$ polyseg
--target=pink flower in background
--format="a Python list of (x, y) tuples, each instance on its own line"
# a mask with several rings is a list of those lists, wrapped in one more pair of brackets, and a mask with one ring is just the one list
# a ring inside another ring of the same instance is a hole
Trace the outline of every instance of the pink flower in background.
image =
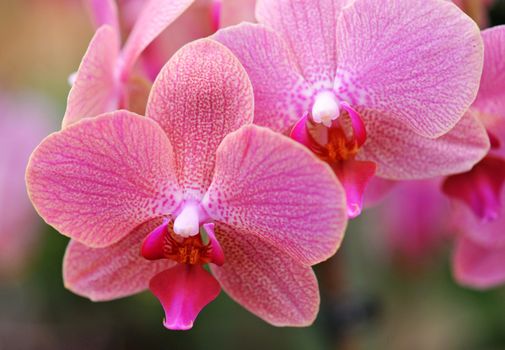
[(17, 95), (1, 93), (0, 98), (0, 210), (2, 214), (0, 221), (0, 238), (2, 243), (0, 247), (0, 277), (12, 277), (22, 268), (26, 265), (39, 235), (37, 226), (39, 222), (27, 196), (24, 178), (25, 169), (30, 154), (33, 149), (50, 130), (50, 121), (47, 119), (51, 112), (49, 105), (40, 98), (29, 94)]
[(505, 62), (505, 25), (492, 28), (482, 31), (485, 46), (484, 67), (479, 92), (470, 112), (478, 115), (487, 128), (491, 141), (491, 149), (488, 155), (469, 172), (449, 177), (444, 184), (444, 192), (456, 201), (456, 222), (461, 234), (458, 241), (454, 258), (454, 271), (456, 279), (461, 283), (470, 286), (481, 288), (491, 287), (505, 282), (505, 211), (504, 206), (505, 198)]
[(260, 24), (243, 24), (221, 30), (213, 37), (233, 50), (245, 67), (252, 81), (255, 97), (255, 123), (286, 133), (291, 132), (292, 137), (306, 145), (332, 166), (346, 190), (349, 217), (354, 217), (361, 212), (363, 191), (373, 176), (400, 180), (426, 178), (469, 170), (488, 150), (489, 144), (485, 131), (477, 120), (470, 115), (463, 116), (475, 97), (482, 69), (482, 41), (477, 26), (452, 3), (433, 0), (394, 1), (360, 0), (317, 0), (308, 2), (300, 0), (259, 0), (255, 12)]
[[(33, 153), (27, 171), (27, 183), (31, 199), (41, 216), (63, 234), (72, 238), (64, 260), (64, 284), (76, 293), (97, 301), (115, 299), (139, 292), (149, 287), (165, 308), (165, 327), (172, 329), (189, 329), (201, 309), (218, 295), (221, 286), (234, 299), (256, 315), (275, 325), (307, 326), (314, 320), (320, 303), (317, 282), (310, 266), (333, 255), (341, 242), (346, 224), (344, 191), (329, 167), (299, 144), (268, 129), (253, 125), (253, 93), (247, 74), (238, 61), (225, 47), (211, 40), (204, 39), (184, 46), (165, 66), (154, 85), (148, 102), (146, 118), (127, 111), (118, 111), (83, 120), (48, 137)], [(201, 267), (209, 262), (212, 275)]]
[(377, 241), (377, 246), (383, 245), (386, 254), (401, 268), (419, 268), (430, 262), (437, 251), (448, 239), (451, 231), (450, 222), (450, 209), (449, 200), (443, 196), (440, 189), (441, 185), (441, 179), (427, 180), (407, 181), (398, 183), (388, 196), (375, 208), (371, 208), (364, 216), (373, 219), (372, 224), (375, 228), (372, 233)]
[[(254, 21), (254, 10), (255, 0), (196, 0), (183, 14), (146, 48), (141, 57), (144, 69), (150, 78), (154, 80), (163, 66), (172, 55), (180, 48), (191, 41), (206, 37), (212, 34), (221, 27), (237, 24), (243, 21)], [(119, 4), (127, 31), (131, 28), (136, 21), (140, 8), (143, 6), (144, 0), (120, 0)]]
[(149, 84), (138, 77), (132, 76), (133, 67), (144, 49), (194, 1), (192, 0), (180, 0), (174, 1), (152, 0), (146, 1), (131, 32), (122, 49), (120, 44), (121, 36), (116, 5), (113, 0), (93, 0), (92, 5), (96, 23), (101, 25), (96, 32), (80, 65), (68, 97), (67, 108), (63, 121), (63, 128), (85, 117), (93, 116), (120, 108), (127, 108), (131, 110), (143, 112), (145, 105), (143, 98), (147, 95)]

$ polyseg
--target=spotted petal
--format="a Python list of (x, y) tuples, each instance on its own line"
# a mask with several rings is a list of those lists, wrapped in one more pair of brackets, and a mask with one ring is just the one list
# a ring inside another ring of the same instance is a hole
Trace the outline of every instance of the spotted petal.
[(170, 213), (178, 204), (179, 193), (174, 171), (174, 162), (172, 148), (169, 141), (161, 128), (150, 120), (126, 111), (118, 111), (91, 119), (84, 120), (46, 138), (33, 153), (29, 163), (26, 176), (28, 191), (35, 207), (45, 220), (63, 234), (91, 247), (103, 247), (117, 242), (139, 225), (151, 218)]
[(115, 75), (115, 71), (117, 60), (119, 53), (119, 40), (118, 35), (111, 26), (106, 25), (99, 28), (96, 32), (82, 60), (72, 87), (69, 94), (67, 102), (67, 108), (63, 119), (62, 126), (65, 127), (78, 121), (83, 118), (96, 116), (103, 113), (112, 111), (118, 108), (120, 95), (119, 88), (116, 81)]
[(147, 261), (139, 253), (142, 240), (160, 223), (161, 219), (155, 219), (137, 228), (117, 243), (105, 248), (90, 248), (75, 241), (71, 241), (68, 245), (63, 264), (63, 277), (66, 288), (77, 294), (88, 298), (94, 301), (103, 301), (116, 299), (138, 293), (148, 288), (150, 279), (160, 272), (174, 266), (175, 262), (168, 260)]
[(280, 250), (251, 235), (247, 232), (238, 231), (226, 225), (219, 225), (216, 232), (220, 243), (223, 246), (226, 262), (222, 267), (212, 266), (212, 271), (221, 284), (224, 290), (236, 301), (250, 311), (275, 326), (308, 326), (315, 320), (319, 307), (319, 296), (317, 280), (311, 268), (286, 255)]
[(313, 1), (299, 0), (257, 0), (256, 16), (259, 22), (268, 26), (280, 34), (287, 42), (290, 48), (295, 55), (303, 76), (312, 83), (326, 82), (332, 84), (337, 66), (337, 47), (338, 43), (336, 39), (336, 25), (342, 8), (350, 0), (317, 0)]
[(216, 149), (226, 135), (243, 125), (253, 122), (253, 94), (250, 82), (244, 69), (230, 51), (217, 42), (207, 39), (203, 39), (189, 44), (178, 51), (161, 71), (152, 89), (147, 108), (147, 116), (157, 121), (165, 131), (174, 147), (177, 176), (183, 186), (186, 197), (201, 197), (210, 184), (214, 168)]
[(334, 254), (341, 242), (347, 221), (345, 195), (342, 187), (329, 167), (318, 159), (303, 146), (288, 138), (263, 127), (249, 125), (226, 137), (218, 149), (214, 179), (203, 201), (204, 206), (211, 217), (227, 224), (237, 230), (257, 237), (294, 258), (302, 264), (310, 265), (324, 260)]
[(449, 133), (437, 139), (425, 138), (400, 125), (392, 119), (375, 113), (371, 111), (361, 111), (367, 130), (368, 136), (367, 141), (358, 154), (358, 159), (374, 161), (378, 164), (377, 175), (384, 178), (401, 180), (420, 179), (452, 174), (467, 171), (487, 154), (489, 147), (489, 141), (486, 131), (478, 120), (468, 112)]
[(302, 76), (296, 60), (284, 39), (271, 30), (261, 25), (244, 23), (237, 26), (220, 30), (212, 37), (226, 46), (237, 56), (247, 72), (254, 87), (255, 109), (254, 120), (255, 124), (268, 127), (276, 131), (287, 133), (308, 108), (308, 100), (303, 96), (309, 91), (307, 84)]
[(362, 105), (383, 114), (387, 114), (417, 133), (426, 137), (437, 137), (447, 132), (458, 122), (475, 98), (478, 89), (483, 63), (483, 46), (479, 30), (476, 24), (451, 2), (437, 0), (387, 1), (383, 0), (356, 0), (342, 11), (342, 15), (337, 26), (338, 62), (336, 89), (354, 105)]

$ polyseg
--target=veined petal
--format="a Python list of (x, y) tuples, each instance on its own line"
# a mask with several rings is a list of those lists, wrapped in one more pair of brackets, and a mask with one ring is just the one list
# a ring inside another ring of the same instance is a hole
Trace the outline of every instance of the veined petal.
[(219, 284), (214, 277), (204, 270), (201, 265), (194, 265), (179, 264), (154, 276), (150, 282), (150, 288), (153, 293), (159, 300), (165, 311), (164, 327), (173, 330), (184, 330), (191, 329), (196, 318), (202, 309), (219, 295), (221, 288)]
[(261, 25), (245, 23), (239, 25), (218, 31), (213, 38), (228, 47), (238, 58), (246, 70), (254, 88), (255, 107), (254, 120), (255, 124), (268, 127), (276, 131), (287, 133), (309, 108), (309, 99), (303, 95), (310, 89), (301, 74), (295, 58), (291, 52), (284, 39), (271, 30)]
[(482, 35), (484, 42), (484, 67), (481, 80), (481, 83), (477, 97), (473, 105), (479, 112), (490, 115), (500, 117), (502, 123), (505, 123), (505, 60), (502, 58), (505, 57), (505, 24), (482, 31)]
[(122, 73), (128, 75), (142, 51), (168, 26), (175, 20), (192, 4), (194, 0), (175, 0), (171, 1), (163, 0), (147, 0), (145, 5), (126, 42), (122, 52)]
[(63, 128), (78, 121), (83, 118), (96, 116), (103, 113), (112, 111), (118, 108), (120, 95), (118, 83), (115, 74), (115, 70), (119, 53), (119, 40), (118, 33), (111, 27), (106, 25), (99, 28), (96, 32), (82, 60), (74, 82), (68, 96), (67, 107), (62, 124)]
[(338, 248), (343, 237), (347, 219), (345, 197), (342, 187), (331, 169), (303, 146), (284, 136), (262, 127), (251, 125), (242, 128), (226, 137), (217, 151), (216, 168), (213, 181), (202, 203), (206, 210), (213, 219), (223, 222), (240, 231), (259, 238), (296, 259), (302, 264), (311, 265), (329, 258)]
[(247, 232), (242, 232), (226, 225), (219, 224), (216, 231), (219, 241), (223, 246), (226, 262), (223, 266), (219, 267), (212, 265), (212, 271), (226, 292), (236, 301), (257, 316), (276, 326), (307, 326), (313, 323), (318, 311), (320, 299), (317, 280), (311, 268), (303, 265), (280, 250), (251, 235)]
[(483, 61), (483, 46), (479, 29), (475, 23), (453, 4), (447, 1), (431, 0), (393, 1), (385, 0), (356, 0), (343, 10), (337, 27), (338, 67), (335, 88), (354, 105), (360, 105), (380, 113), (390, 115), (395, 121), (405, 125), (413, 131), (426, 137), (437, 137), (449, 131), (461, 118), (475, 98), (479, 85)]
[(44, 220), (63, 234), (91, 247), (103, 247), (119, 241), (133, 229), (151, 218), (171, 213), (179, 205), (180, 196), (175, 174), (175, 168), (172, 146), (161, 128), (153, 121), (126, 111), (118, 111), (82, 121), (47, 137), (32, 154), (27, 170), (26, 178), (29, 195), (35, 207)]
[(259, 22), (268, 26), (282, 35), (295, 55), (302, 74), (310, 83), (318, 83), (322, 81), (332, 84), (337, 66), (337, 52), (340, 48), (336, 38), (336, 24), (342, 9), (350, 0), (316, 0), (312, 1), (300, 0), (257, 0), (256, 15)]
[(212, 40), (203, 39), (188, 44), (177, 52), (161, 71), (152, 89), (147, 108), (147, 116), (157, 121), (166, 132), (174, 148), (177, 177), (182, 185), (186, 198), (192, 197), (201, 198), (210, 184), (214, 170), (216, 149), (227, 134), (253, 121), (253, 94), (251, 85), (246, 73), (240, 63), (226, 47)]
[(71, 241), (68, 245), (63, 264), (63, 277), (66, 288), (77, 294), (88, 298), (94, 301), (102, 301), (111, 300), (135, 294), (148, 288), (150, 279), (157, 274), (175, 265), (175, 262), (166, 259), (153, 261), (146, 260), (139, 253), (142, 240), (160, 223), (162, 219), (154, 219), (138, 227), (119, 242), (105, 248), (90, 248), (75, 241)]
[(367, 141), (357, 155), (358, 159), (376, 162), (378, 166), (377, 175), (384, 178), (399, 180), (420, 179), (452, 174), (467, 171), (487, 154), (489, 147), (489, 139), (483, 126), (472, 114), (467, 113), (450, 132), (436, 139), (426, 138), (421, 136), (396, 122), (386, 115), (381, 115), (369, 110), (360, 111), (367, 129)]
[(466, 237), (462, 237), (458, 239), (453, 259), (453, 273), (457, 282), (463, 285), (475, 288), (482, 289), (491, 288), (505, 283), (505, 247), (491, 247), (481, 246)]

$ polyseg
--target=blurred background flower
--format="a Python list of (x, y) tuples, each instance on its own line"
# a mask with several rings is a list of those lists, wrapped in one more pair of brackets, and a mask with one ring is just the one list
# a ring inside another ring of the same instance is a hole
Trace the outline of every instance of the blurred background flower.
[[(12, 255), (5, 261), (0, 258), (0, 270), (8, 271), (0, 281), (0, 349), (183, 349), (333, 349), (494, 350), (505, 349), (505, 291), (503, 287), (484, 292), (477, 292), (457, 285), (453, 279), (450, 266), (451, 248), (446, 239), (451, 230), (443, 225), (430, 225), (418, 220), (409, 225), (401, 220), (392, 226), (383, 206), (397, 209), (392, 213), (401, 217), (411, 211), (421, 211), (426, 218), (440, 215), (444, 210), (413, 203), (406, 205), (393, 204), (395, 196), (411, 196), (408, 183), (392, 189), (389, 196), (375, 208), (365, 210), (363, 216), (351, 222), (343, 248), (335, 257), (316, 267), (322, 295), (321, 312), (314, 325), (304, 329), (275, 328), (250, 314), (223, 293), (202, 312), (193, 330), (186, 333), (166, 331), (159, 321), (163, 314), (155, 297), (147, 293), (108, 303), (93, 303), (64, 289), (62, 280), (61, 263), (68, 240), (41, 222), (27, 204), (24, 190), (24, 169), (13, 166), (22, 163), (39, 140), (61, 124), (69, 88), (66, 78), (76, 70), (94, 31), (86, 5), (81, 0), (1, 0), (0, 5), (0, 164), (1, 252)], [(181, 26), (194, 38), (212, 33), (211, 20), (201, 20), (194, 28), (189, 11), (175, 22), (187, 22)], [(484, 4), (488, 27), (505, 22), (505, 0), (495, 0), (492, 4)], [(170, 28), (162, 35), (174, 40), (174, 46), (164, 51), (161, 62), (187, 39)], [(427, 190), (420, 195), (428, 197), (433, 194)], [(409, 232), (413, 236), (403, 237), (400, 232)], [(225, 26), (225, 11), (221, 20)], [(4, 166), (9, 162), (7, 175)], [(246, 19), (252, 19), (246, 11)]]

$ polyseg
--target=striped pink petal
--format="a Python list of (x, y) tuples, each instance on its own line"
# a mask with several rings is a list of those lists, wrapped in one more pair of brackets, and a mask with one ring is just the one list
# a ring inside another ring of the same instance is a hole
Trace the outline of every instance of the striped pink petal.
[(484, 67), (482, 75), (480, 88), (476, 99), (473, 105), (478, 111), (484, 114), (499, 117), (504, 124), (505, 118), (505, 60), (502, 58), (505, 57), (505, 24), (482, 31), (482, 35), (484, 40)]
[(117, 111), (78, 123), (51, 135), (42, 142), (32, 155), (27, 170), (27, 187), (33, 204), (41, 216), (61, 233), (91, 247), (103, 247), (119, 241), (136, 227), (151, 218), (171, 213), (178, 204), (178, 188), (174, 172), (175, 167), (172, 147), (164, 132), (157, 124), (150, 120), (127, 111)]
[(489, 139), (483, 126), (472, 114), (467, 113), (450, 132), (436, 139), (425, 138), (399, 124), (392, 118), (368, 110), (360, 112), (367, 128), (368, 136), (367, 141), (358, 154), (359, 159), (377, 162), (377, 175), (384, 178), (402, 180), (428, 178), (467, 171), (487, 154), (489, 147)]
[(207, 39), (203, 39), (187, 45), (177, 52), (160, 73), (152, 89), (147, 108), (147, 116), (157, 121), (166, 132), (174, 148), (177, 177), (182, 184), (186, 198), (191, 197), (200, 198), (210, 184), (214, 168), (216, 149), (226, 135), (243, 125), (252, 122), (253, 114), (253, 94), (250, 82), (244, 69), (230, 51), (217, 42)]
[(301, 74), (298, 64), (287, 43), (284, 39), (271, 30), (261, 25), (249, 24), (245, 23), (237, 26), (221, 30), (212, 37), (227, 46), (239, 59), (246, 70), (254, 87), (255, 106), (254, 123), (258, 125), (265, 126), (280, 132), (287, 133), (309, 107), (309, 101), (305, 95), (309, 92), (309, 88)]
[(67, 108), (63, 119), (62, 126), (65, 127), (87, 117), (93, 117), (99, 114), (112, 111), (118, 108), (119, 105), (120, 93), (116, 78), (116, 66), (120, 48), (119, 38), (117, 32), (111, 27), (107, 25), (99, 28), (96, 32), (82, 60), (67, 100)]
[(138, 227), (119, 242), (105, 248), (90, 248), (75, 241), (71, 241), (68, 245), (63, 264), (63, 277), (66, 288), (77, 294), (88, 298), (94, 301), (106, 301), (128, 296), (144, 291), (148, 288), (150, 279), (158, 273), (176, 265), (172, 260), (165, 260), (150, 261), (143, 258), (140, 254), (141, 241), (160, 223), (161, 219), (154, 219)]
[(350, 0), (318, 0), (314, 1), (298, 0), (257, 0), (256, 15), (259, 22), (268, 26), (280, 34), (287, 42), (295, 56), (304, 77), (311, 83), (318, 83), (325, 82), (327, 87), (331, 87), (337, 67), (337, 53), (340, 49), (336, 36), (336, 27), (342, 8)]
[[(337, 26), (337, 54), (338, 68), (335, 88), (356, 105), (362, 105), (381, 113), (390, 115), (396, 123), (403, 124), (416, 133), (428, 137), (437, 137), (447, 132), (458, 122), (475, 98), (478, 89), (483, 60), (483, 46), (478, 26), (451, 2), (435, 0), (388, 1), (366, 0), (356, 0), (343, 10)], [(324, 22), (315, 17), (311, 19), (317, 24)]]
[(223, 247), (226, 259), (226, 263), (222, 267), (212, 266), (212, 271), (221, 284), (224, 290), (236, 301), (257, 316), (276, 326), (308, 326), (315, 320), (319, 307), (319, 294), (317, 280), (311, 268), (286, 255), (279, 249), (266, 243), (257, 237), (251, 235), (247, 232), (236, 230), (226, 225), (217, 226), (218, 239)]
[(288, 138), (263, 127), (252, 125), (242, 128), (224, 139), (217, 152), (216, 168), (213, 181), (203, 201), (203, 205), (212, 218), (225, 223), (237, 230), (259, 238), (295, 259), (302, 264), (311, 265), (324, 260), (334, 254), (341, 242), (347, 221), (346, 207), (343, 189), (330, 168), (318, 159), (303, 146)]

